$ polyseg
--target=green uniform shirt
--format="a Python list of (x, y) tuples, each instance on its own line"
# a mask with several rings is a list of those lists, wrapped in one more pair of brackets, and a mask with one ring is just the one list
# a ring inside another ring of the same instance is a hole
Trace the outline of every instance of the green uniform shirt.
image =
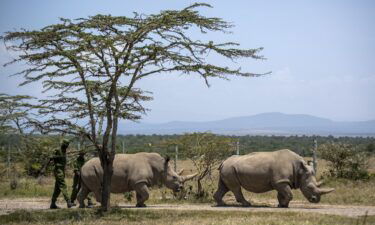
[(80, 170), (84, 164), (85, 162), (84, 156), (79, 155), (74, 163), (74, 171), (80, 171)]
[(54, 167), (54, 171), (57, 172), (61, 172), (61, 171), (65, 172), (65, 167), (67, 162), (66, 153), (64, 153), (60, 150), (62, 149), (56, 149), (55, 153), (53, 157)]

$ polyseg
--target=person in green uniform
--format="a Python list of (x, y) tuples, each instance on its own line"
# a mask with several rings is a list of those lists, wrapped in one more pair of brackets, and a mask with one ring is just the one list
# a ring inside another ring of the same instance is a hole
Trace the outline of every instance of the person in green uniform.
[(54, 165), (54, 169), (55, 183), (54, 190), (51, 201), (50, 209), (55, 209), (59, 208), (56, 204), (57, 199), (61, 191), (62, 193), (64, 198), (67, 203), (67, 207), (71, 209), (72, 205), (69, 198), (65, 181), (65, 168), (67, 160), (66, 156), (66, 152), (69, 145), (70, 141), (65, 139), (62, 141), (61, 148), (56, 150), (54, 154), (54, 156), (50, 159), (53, 161)]
[[(80, 170), (84, 164), (85, 162), (85, 157), (84, 159), (85, 153), (84, 151), (80, 151), (78, 156), (74, 163), (73, 168), (74, 166), (74, 172), (73, 183), (72, 188), (71, 201), (74, 206), (77, 205), (73, 202), (76, 200), (77, 196), (78, 193), (81, 187)], [(90, 197), (89, 196), (87, 197), (88, 203), (87, 207), (90, 208), (94, 205), (93, 204)]]

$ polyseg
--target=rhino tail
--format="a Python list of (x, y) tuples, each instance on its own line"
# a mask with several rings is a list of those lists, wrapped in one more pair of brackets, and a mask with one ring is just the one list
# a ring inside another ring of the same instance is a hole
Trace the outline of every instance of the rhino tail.
[(220, 172), (223, 166), (223, 162), (219, 165), (218, 169)]
[(218, 184), (219, 188), (222, 188), (220, 189), (228, 191), (229, 189), (225, 183), (224, 182), (222, 178), (220, 176)]
[(98, 172), (96, 167), (94, 165), (94, 171), (97, 178), (100, 182), (100, 190), (102, 190), (103, 185), (103, 181), (100, 176), (99, 172)]

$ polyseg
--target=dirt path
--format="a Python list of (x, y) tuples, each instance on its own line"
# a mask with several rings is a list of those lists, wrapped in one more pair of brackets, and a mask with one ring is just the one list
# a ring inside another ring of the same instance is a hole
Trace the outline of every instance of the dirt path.
[[(289, 209), (266, 206), (259, 206), (246, 208), (234, 205), (223, 207), (214, 207), (208, 204), (149, 204), (147, 208), (135, 208), (134, 205), (126, 204), (119, 204), (118, 207), (134, 210), (156, 210), (160, 209), (175, 210), (195, 210), (199, 211), (203, 210), (224, 211), (239, 211), (258, 212), (262, 211), (267, 212), (293, 212), (312, 213), (316, 213), (354, 217), (369, 215), (375, 215), (375, 206), (357, 206), (341, 205), (305, 204), (296, 202), (298, 203), (291, 203)], [(17, 199), (0, 199), (0, 215), (9, 213), (17, 209), (35, 210), (38, 209), (48, 209), (50, 200), (46, 198), (21, 198)], [(67, 207), (61, 203), (60, 206)]]

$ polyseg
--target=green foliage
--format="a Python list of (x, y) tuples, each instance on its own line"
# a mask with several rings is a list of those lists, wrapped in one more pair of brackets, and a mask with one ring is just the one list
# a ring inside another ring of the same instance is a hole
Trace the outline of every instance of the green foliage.
[[(366, 151), (371, 152), (372, 146), (375, 146), (375, 137), (344, 137), (322, 136), (256, 136), (247, 135), (243, 136), (224, 136), (235, 140), (239, 140), (240, 154), (242, 155), (257, 151), (273, 151), (287, 148), (303, 156), (311, 156), (313, 145), (315, 138), (318, 142), (318, 146), (330, 142), (338, 142), (350, 144), (357, 147), (361, 151)], [(175, 140), (181, 137), (181, 135), (118, 135), (118, 153), (122, 152), (122, 143), (124, 143), (125, 151), (129, 153), (134, 153), (144, 151), (149, 151), (158, 152), (164, 155), (167, 154), (174, 154), (174, 146), (159, 144), (168, 141)], [(186, 159), (186, 155), (180, 155), (179, 159)]]
[(360, 151), (353, 146), (348, 144), (338, 143), (326, 143), (328, 144), (321, 145), (318, 150), (321, 157), (322, 158), (330, 162), (330, 167), (328, 173), (330, 176), (338, 178), (344, 178), (357, 180), (358, 179), (368, 179), (369, 175), (367, 171), (367, 155), (363, 152)]
[(366, 148), (366, 151), (373, 154), (375, 153), (375, 143), (373, 142), (371, 143), (369, 143)]
[(124, 198), (128, 201), (130, 201), (128, 202), (132, 201), (133, 197), (133, 193), (131, 192), (125, 192), (124, 194)]

